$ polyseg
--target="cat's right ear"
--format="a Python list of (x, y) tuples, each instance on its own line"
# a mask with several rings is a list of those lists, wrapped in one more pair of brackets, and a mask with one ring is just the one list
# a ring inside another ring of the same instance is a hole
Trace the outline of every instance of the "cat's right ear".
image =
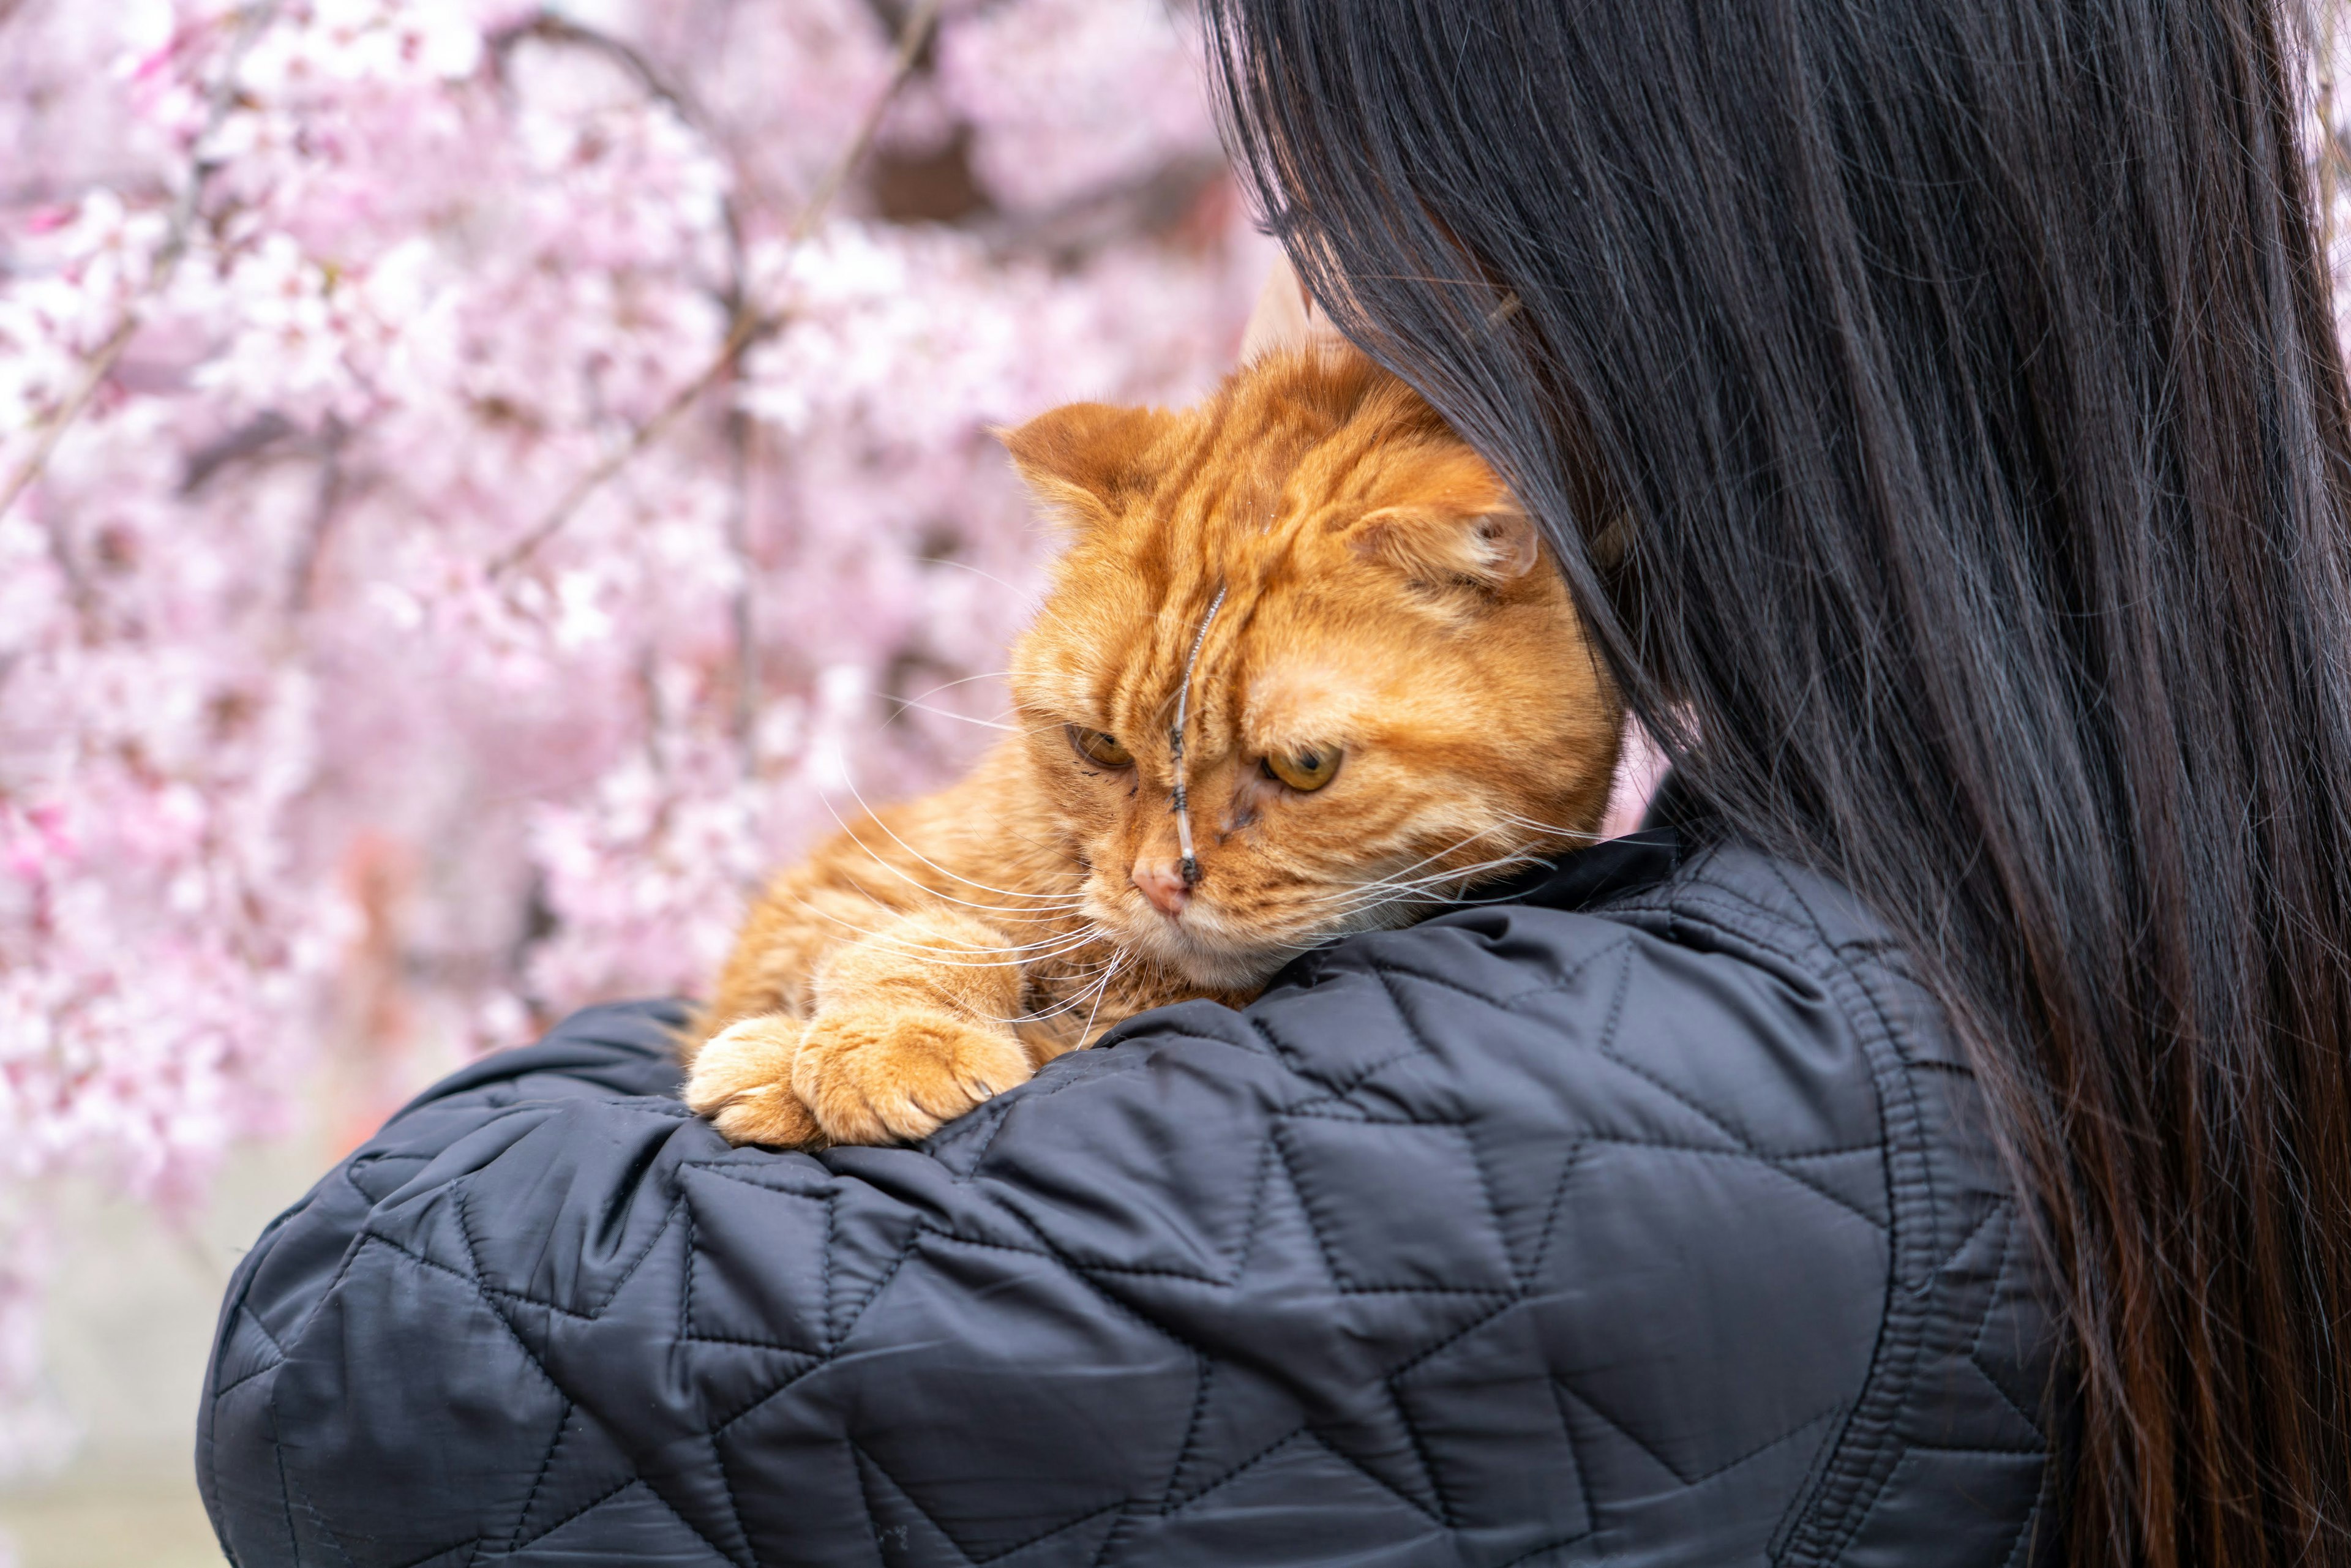
[(1116, 520), (1134, 500), (1151, 490), (1161, 468), (1151, 457), (1158, 438), (1176, 423), (1177, 416), (1157, 409), (1076, 402), (1048, 411), (1019, 427), (996, 431), (1023, 476), (1042, 499), (1061, 510), (1074, 526), (1092, 527)]

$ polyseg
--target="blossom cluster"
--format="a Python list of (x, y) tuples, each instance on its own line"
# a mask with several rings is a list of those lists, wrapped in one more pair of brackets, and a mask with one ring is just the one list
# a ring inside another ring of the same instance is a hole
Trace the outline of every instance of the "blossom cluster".
[(285, 1124), (288, 1089), (324, 1053), (356, 1061), (362, 1118), (448, 1054), (525, 1039), (534, 1024), (597, 997), (694, 989), (716, 965), (755, 876), (864, 799), (946, 778), (990, 737), (998, 666), (1050, 550), (989, 430), (1071, 398), (1181, 402), (1228, 364), (1268, 252), (1224, 175), (1187, 23), (1160, 0), (947, 0), (928, 38), (913, 0), (0, 0), (0, 1473), (31, 1447), (40, 1193), (61, 1174), (88, 1171), (165, 1207), (190, 1202), (231, 1143)]

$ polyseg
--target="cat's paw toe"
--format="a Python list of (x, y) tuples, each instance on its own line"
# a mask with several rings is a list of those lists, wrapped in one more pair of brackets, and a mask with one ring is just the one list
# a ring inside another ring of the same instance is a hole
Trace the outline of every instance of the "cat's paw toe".
[(707, 1118), (731, 1144), (802, 1147), (824, 1144), (823, 1132), (791, 1083), (792, 1071), (804, 1027), (799, 1020), (775, 1016), (740, 1020), (703, 1045), (695, 1056), (682, 1095), (688, 1108)]
[(829, 1009), (810, 1021), (792, 1069), (793, 1088), (833, 1143), (868, 1145), (914, 1141), (1031, 1076), (1034, 1069), (1020, 1043), (1008, 1032), (988, 1030), (942, 1011), (877, 1008)]

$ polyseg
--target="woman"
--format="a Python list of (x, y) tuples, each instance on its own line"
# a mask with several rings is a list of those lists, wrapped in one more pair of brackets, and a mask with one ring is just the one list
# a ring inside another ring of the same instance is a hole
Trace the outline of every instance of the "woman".
[(2270, 0), (1732, 0), (1566, 7), (1494, 0), (1208, 0), (1215, 63), (1242, 162), (1315, 300), (1499, 465), (1547, 536), (1631, 705), (1677, 760), (1655, 830), (1570, 860), (1520, 898), (1313, 955), (1243, 1015), (1197, 1004), (1144, 1018), (915, 1149), (732, 1153), (673, 1103), (653, 1009), (602, 1009), (436, 1089), (264, 1238), (230, 1294), (197, 1455), (213, 1515), (237, 1563), (2311, 1563), (2350, 1562), (2351, 1405), (2334, 1329), (2350, 1309), (2351, 580), (2344, 537), (2346, 398), (2295, 133), (2290, 17)]

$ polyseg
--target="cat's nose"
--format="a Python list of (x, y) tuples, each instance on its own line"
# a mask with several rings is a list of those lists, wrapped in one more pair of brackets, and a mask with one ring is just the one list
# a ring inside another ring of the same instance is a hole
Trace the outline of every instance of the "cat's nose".
[(1136, 862), (1131, 871), (1131, 881), (1152, 904), (1171, 918), (1179, 916), (1189, 897), (1189, 892), (1176, 861), (1162, 859), (1143, 859)]

